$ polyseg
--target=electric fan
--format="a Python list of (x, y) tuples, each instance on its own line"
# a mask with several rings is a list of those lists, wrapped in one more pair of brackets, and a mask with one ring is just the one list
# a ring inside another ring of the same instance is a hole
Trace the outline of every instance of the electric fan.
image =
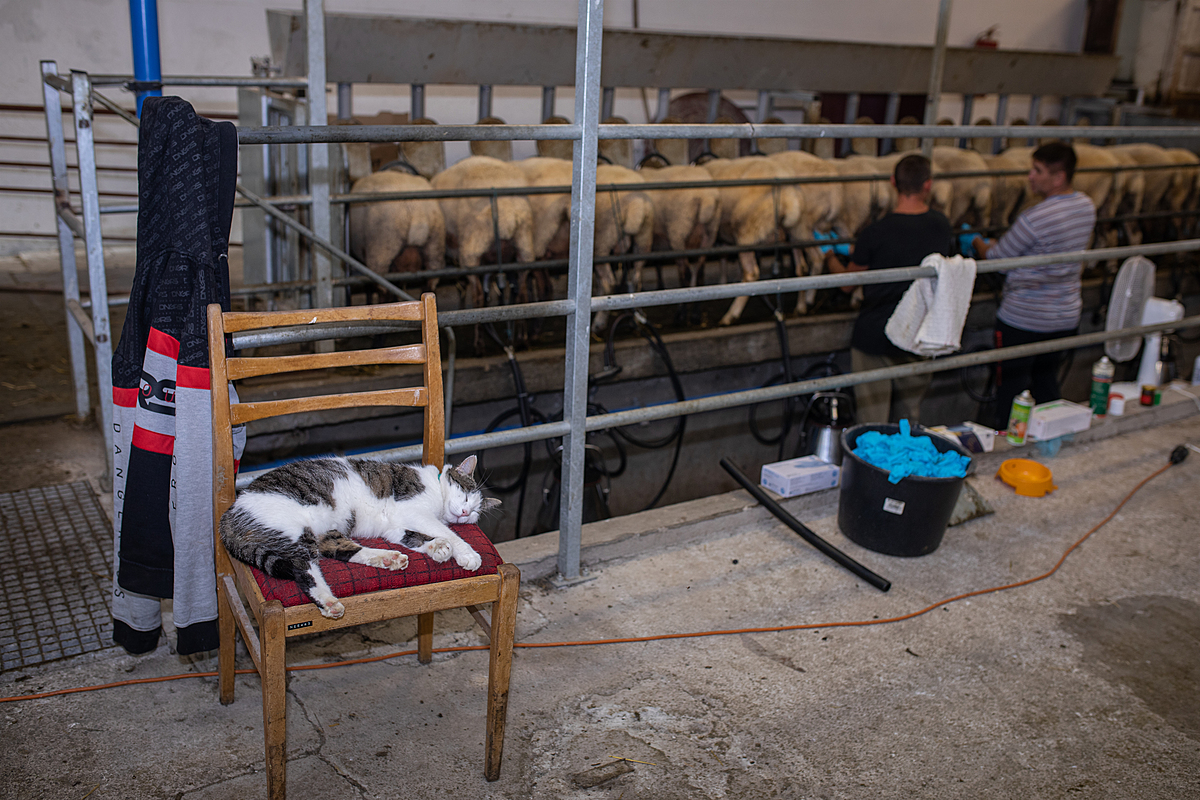
[[(1118, 272), (1109, 301), (1106, 325), (1106, 332), (1125, 328), (1181, 320), (1184, 315), (1184, 307), (1177, 301), (1154, 297), (1155, 266), (1150, 260), (1142, 256), (1133, 256), (1125, 261)], [(1142, 342), (1136, 337), (1109, 340), (1105, 345), (1105, 354), (1115, 362), (1130, 361), (1142, 347), (1142, 355), (1137, 381), (1138, 385), (1159, 385), (1162, 379), (1161, 332), (1144, 335)]]

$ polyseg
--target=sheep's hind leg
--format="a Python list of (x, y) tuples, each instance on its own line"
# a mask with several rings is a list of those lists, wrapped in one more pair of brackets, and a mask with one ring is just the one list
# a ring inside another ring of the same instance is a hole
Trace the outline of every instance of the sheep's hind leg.
[[(739, 262), (742, 269), (742, 279), (744, 283), (757, 282), (759, 275), (759, 268), (755, 254), (751, 251), (745, 251), (739, 254)], [(721, 319), (718, 324), (722, 326), (730, 325), (740, 317), (748, 301), (748, 296), (740, 296), (735, 298), (729, 309)]]

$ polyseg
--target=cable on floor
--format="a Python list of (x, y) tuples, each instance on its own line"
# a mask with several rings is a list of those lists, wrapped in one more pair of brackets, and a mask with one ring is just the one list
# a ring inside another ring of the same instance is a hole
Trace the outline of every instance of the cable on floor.
[[(1153, 479), (1185, 459), (1192, 445), (1179, 445), (1173, 450), (1167, 463), (1140, 481), (1117, 505), (1108, 515), (1067, 548), (1052, 568), (1040, 575), (1012, 583), (962, 593), (939, 601), (916, 611), (888, 618), (865, 620), (818, 623), (650, 635), (646, 636), (542, 643), (516, 642), (513, 649), (549, 648), (631, 643), (728, 635), (891, 624), (916, 618), (939, 608), (960, 600), (1022, 587), (1041, 581), (1054, 575), (1070, 555), (1098, 530), (1108, 523), (1135, 494)], [(133, 679), (92, 686), (55, 690), (20, 696), (0, 697), (0, 703), (31, 700), (131, 685), (164, 682), (188, 678), (217, 677), (218, 672), (194, 672), (160, 677)], [(417, 654), (416, 649), (382, 655), (327, 663), (286, 667), (289, 672), (322, 669), (368, 663)], [(487, 645), (434, 648), (432, 652), (441, 653), (487, 650)], [(234, 674), (253, 674), (255, 669), (237, 669)]]

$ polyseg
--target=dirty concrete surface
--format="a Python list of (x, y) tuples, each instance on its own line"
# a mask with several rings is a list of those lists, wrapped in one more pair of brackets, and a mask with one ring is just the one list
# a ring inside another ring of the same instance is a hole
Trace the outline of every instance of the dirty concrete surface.
[[(487, 659), (483, 652), (442, 653), (423, 666), (410, 654), (372, 663), (290, 673), (288, 692), (288, 781), (292, 797), (337, 798), (950, 798), (973, 797), (1183, 798), (1200, 796), (1200, 519), (1200, 458), (1195, 454), (1150, 482), (1049, 578), (1020, 588), (958, 600), (904, 621), (859, 625), (911, 614), (954, 595), (1040, 576), (1183, 441), (1200, 442), (1200, 415), (1108, 439), (1068, 446), (1049, 459), (1058, 489), (1043, 499), (1022, 498), (992, 478), (998, 461), (984, 462), (971, 483), (997, 512), (950, 529), (940, 549), (919, 559), (892, 558), (859, 548), (837, 532), (834, 504), (785, 500), (819, 534), (894, 583), (890, 593), (878, 592), (827, 560), (740, 491), (647, 514), (633, 548), (584, 548), (591, 580), (564, 589), (531, 579), (522, 585), (516, 641), (527, 644), (802, 625), (811, 629), (515, 650), (502, 778), (489, 785), (482, 776)], [(213, 677), (196, 677), (0, 704), (0, 796), (8, 798), (265, 798), (259, 679), (239, 675), (234, 704), (220, 706)], [(215, 653), (184, 659), (172, 653), (168, 635), (154, 653), (137, 658), (114, 649), (0, 675), (0, 695), (8, 696), (215, 670)], [(293, 641), (288, 664), (308, 665), (413, 651), (416, 624), (402, 620)], [(482, 644), (470, 616), (461, 611), (438, 615), (435, 647)], [(546, 544), (526, 539), (500, 546), (506, 557), (540, 575), (530, 555)], [(54, 422), (6, 427), (9, 443), (54, 435)], [(56, 466), (65, 474), (97, 469), (95, 459)], [(75, 428), (76, 443), (99, 434)], [(620, 521), (627, 531), (640, 526), (635, 516)], [(251, 666), (239, 645), (238, 667)]]
[[(413, 619), (294, 639), (288, 650), (291, 667), (400, 654), (377, 662), (290, 673), (288, 689), (288, 783), (292, 798), (656, 798), (1200, 798), (1200, 453), (1152, 480), (1047, 579), (1007, 591), (963, 598), (902, 621), (893, 621), (960, 594), (1039, 577), (1182, 442), (1200, 443), (1200, 415), (1180, 416), (1191, 401), (1168, 397), (1180, 404), (1157, 425), (1065, 446), (1053, 459), (1023, 451), (1051, 466), (1058, 489), (1043, 499), (1020, 498), (992, 478), (1002, 455), (985, 456), (970, 483), (996, 512), (950, 529), (937, 552), (915, 559), (889, 557), (857, 547), (836, 529), (836, 491), (783, 502), (815, 531), (894, 584), (884, 595), (828, 561), (740, 491), (584, 527), (588, 582), (551, 588), (555, 533), (504, 543), (500, 552), (524, 570), (516, 636), (519, 646), (722, 630), (722, 635), (515, 650), (502, 777), (490, 785), (482, 778), (487, 657), (483, 651), (437, 653), (429, 666), (416, 663)], [(239, 674), (232, 706), (217, 701), (214, 653), (182, 658), (173, 652), (169, 630), (155, 652), (135, 658), (116, 648), (0, 674), (0, 698), (166, 676), (182, 679), (0, 703), (0, 798), (184, 798), (188, 800), (265, 797), (261, 702), (257, 675)], [(104, 465), (96, 426), (69, 420), (59, 384), (63, 337), (36, 327), (61, 325), (61, 298), (35, 291), (0, 293), (4, 313), (29, 323), (27, 336), (53, 343), (7, 354), (4, 370), (2, 389), (0, 492), (86, 480), (97, 489)], [(472, 619), (462, 610), (437, 615), (435, 648), (483, 644)], [(8, 279), (38, 286), (35, 273)], [(238, 667), (251, 667), (239, 643)]]

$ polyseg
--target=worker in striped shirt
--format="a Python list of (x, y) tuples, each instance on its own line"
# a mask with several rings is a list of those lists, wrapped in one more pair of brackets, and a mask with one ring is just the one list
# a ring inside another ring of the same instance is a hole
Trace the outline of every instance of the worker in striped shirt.
[[(983, 259), (1008, 258), (1085, 250), (1089, 246), (1096, 220), (1096, 210), (1089, 196), (1071, 187), (1077, 158), (1071, 145), (1056, 141), (1039, 147), (1033, 154), (1028, 180), (1031, 191), (1046, 198), (1024, 212), (998, 242), (975, 237), (975, 250)], [(1076, 335), (1082, 310), (1081, 287), (1082, 264), (1076, 261), (1017, 269), (1006, 273), (1003, 293), (995, 324), (997, 346), (1013, 346)], [(1014, 397), (1028, 388), (1038, 404), (1061, 398), (1058, 374), (1063, 355), (1062, 351), (1000, 362), (994, 424), (997, 429), (1006, 428)]]

